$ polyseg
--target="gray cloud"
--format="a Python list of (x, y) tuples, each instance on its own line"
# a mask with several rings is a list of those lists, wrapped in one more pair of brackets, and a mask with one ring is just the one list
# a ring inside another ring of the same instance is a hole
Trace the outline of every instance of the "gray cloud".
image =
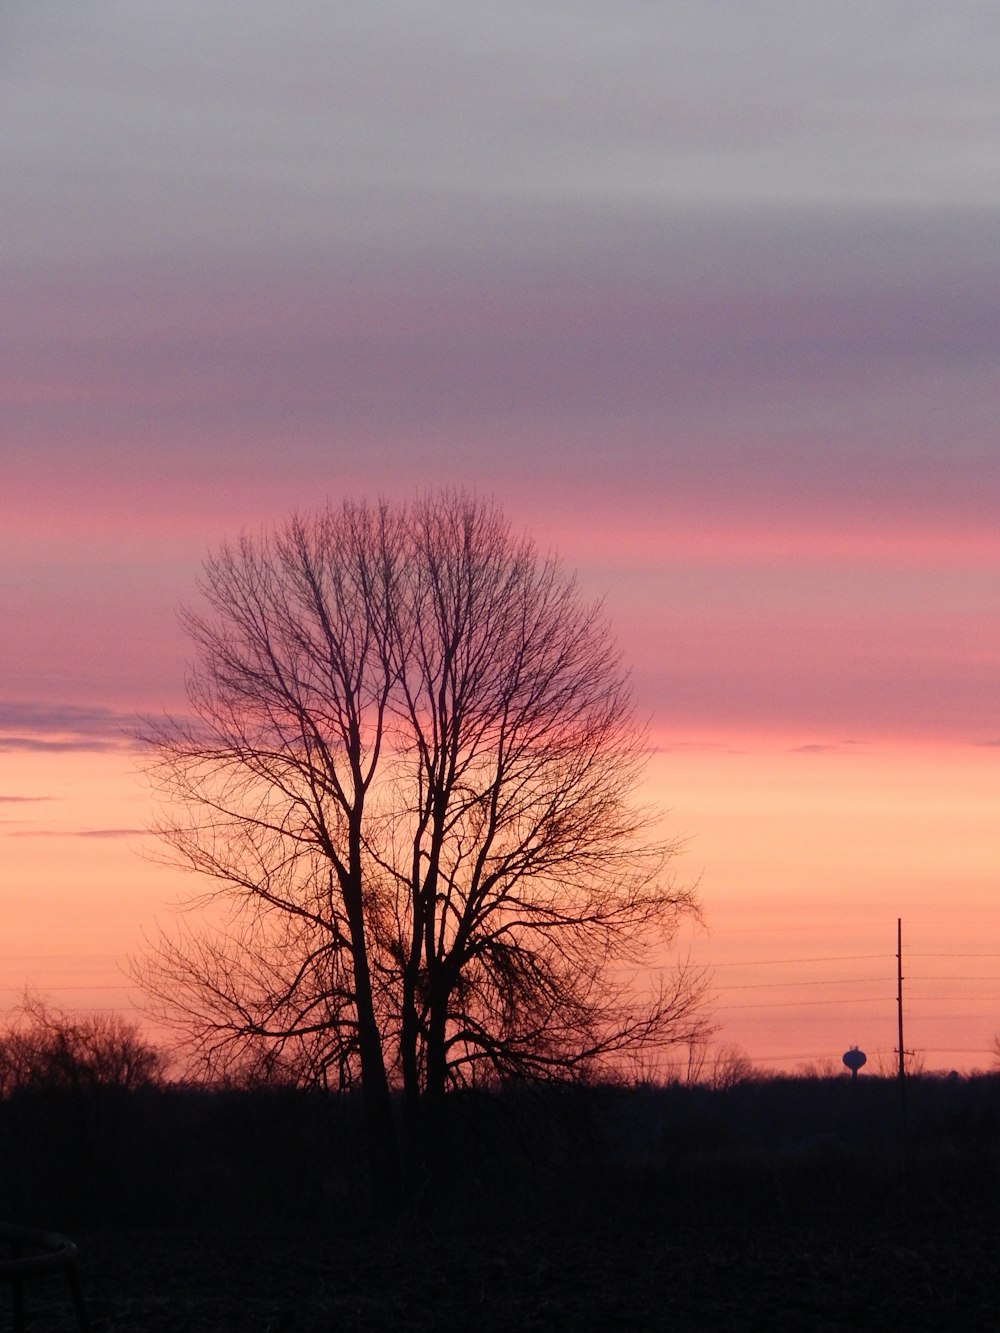
[(22, 829), (10, 832), (6, 836), (20, 838), (40, 838), (44, 839), (61, 838), (109, 839), (127, 838), (147, 836), (150, 830), (142, 828), (119, 828), (72, 830), (49, 829), (42, 828), (38, 829)]
[(793, 0), (633, 2), (616, 10), (584, 0), (515, 3), (487, 12), (452, 0), (355, 8), (245, 4), (237, 24), (228, 5), (95, 2), (67, 16), (42, 3), (0, 21), (14, 51), (0, 123), (14, 217), (5, 234), (10, 338), (0, 353), (27, 400), (15, 411), (25, 470), (58, 453), (69, 471), (103, 465), (144, 480), (173, 479), (194, 462), (204, 477), (315, 475), (329, 465), (429, 479), (442, 464), (483, 474), (492, 439), (504, 441), (499, 473), (523, 468), (543, 481), (601, 471), (613, 438), (615, 475), (636, 469), (679, 492), (867, 506), (874, 495), (904, 514), (970, 507), (983, 522), (1000, 477), (994, 427), (1000, 308), (995, 209), (1000, 199), (1000, 32), (983, 3), (912, 7), (848, 0), (831, 15)]
[(136, 743), (130, 733), (138, 721), (138, 717), (101, 706), (85, 706), (35, 701), (0, 700), (0, 753), (17, 751), (62, 753), (81, 752), (100, 752), (133, 748)]
[[(12, 200), (45, 220), (45, 235), (61, 245), (178, 250), (194, 234), (244, 249), (320, 239), (403, 247), (431, 221), (419, 204), (434, 196), (439, 226), (461, 214), (469, 195), (519, 197), (532, 206), (556, 197), (695, 203), (744, 209), (767, 198), (838, 209), (874, 201), (888, 208), (948, 199), (995, 206), (999, 178), (983, 168), (1000, 133), (1000, 41), (989, 5), (960, 1), (943, 9), (854, 1), (830, 11), (786, 0), (706, 5), (697, 0), (605, 6), (565, 0), (487, 8), (450, 2), (319, 7), (295, 0), (279, 9), (248, 0), (235, 23), (230, 6), (138, 1), (128, 6), (96, 2), (55, 24), (43, 3), (17, 18), (18, 58), (8, 73), (6, 126), (12, 149), (5, 157)], [(68, 190), (77, 204), (71, 213), (41, 206)]]
[[(100, 289), (54, 280), (48, 293), (27, 283), (12, 300), (18, 337), (5, 358), (22, 382), (38, 382), (43, 365), (72, 400), (89, 459), (148, 480), (196, 463), (201, 474), (285, 476), (324, 469), (331, 459), (368, 471), (381, 454), (426, 478), (447, 439), (454, 462), (486, 469), (484, 430), (504, 440), (502, 471), (517, 466), (564, 475), (567, 462), (602, 467), (613, 434), (618, 473), (627, 459), (683, 491), (709, 483), (717, 496), (789, 494), (828, 504), (878, 503), (929, 515), (969, 505), (984, 518), (1000, 478), (991, 411), (1000, 346), (1000, 268), (992, 217), (944, 212), (927, 217), (823, 216), (772, 209), (743, 219), (682, 216), (668, 222), (589, 213), (580, 224), (571, 204), (543, 218), (494, 217), (492, 255), (386, 259), (383, 271), (359, 269), (342, 253), (317, 258), (275, 259), (264, 277), (220, 259), (211, 277), (127, 273)], [(27, 440), (52, 455), (51, 401), (21, 412), (26, 469), (38, 466)], [(67, 467), (78, 467), (79, 433), (64, 443)], [(139, 431), (151, 444), (140, 456), (126, 447)], [(478, 231), (478, 205), (466, 222)]]
[(119, 744), (97, 740), (49, 740), (26, 736), (0, 736), (0, 753), (24, 752), (45, 753), (103, 752), (123, 748)]

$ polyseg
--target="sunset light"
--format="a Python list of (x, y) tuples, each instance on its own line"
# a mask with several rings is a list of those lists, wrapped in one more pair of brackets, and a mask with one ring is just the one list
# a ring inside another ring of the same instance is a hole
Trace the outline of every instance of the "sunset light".
[(913, 18), (900, 45), (890, 5), (851, 9), (836, 34), (777, 3), (727, 21), (732, 8), (632, 6), (627, 15), (509, 16), (498, 33), (476, 12), (282, 18), (260, 6), (234, 31), (211, 5), (202, 18), (100, 4), (79, 9), (60, 32), (23, 6), (1, 20), (7, 52), (4, 417), (0, 509), (4, 643), (0, 696), (0, 837), (3, 841), (0, 1003), (10, 1012), (29, 988), (70, 1007), (137, 1012), (129, 963), (188, 886), (162, 864), (149, 828), (157, 812), (133, 735), (138, 718), (184, 712), (185, 644), (176, 608), (197, 603), (200, 561), (223, 540), (347, 498), (404, 500), (450, 485), (493, 500), (605, 606), (652, 748), (643, 797), (664, 810), (663, 833), (683, 842), (673, 873), (699, 890), (704, 922), (680, 943), (709, 974), (717, 1034), (770, 1071), (836, 1059), (850, 1041), (892, 1057), (894, 922), (905, 920), (914, 1049), (929, 1069), (989, 1068), (999, 1023), (1000, 567), (995, 208), (996, 44), (957, 12)]
[(706, 0), (415, 0), (354, 4), (16, 0), (0, 7), (0, 310), (0, 1294), (15, 1328), (204, 1333), (569, 1330), (996, 1330), (1000, 1194), (1000, 23), (989, 4)]

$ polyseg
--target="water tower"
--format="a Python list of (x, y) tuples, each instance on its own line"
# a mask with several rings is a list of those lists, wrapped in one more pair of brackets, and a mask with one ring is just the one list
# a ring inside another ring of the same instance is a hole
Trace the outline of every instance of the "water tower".
[(842, 1057), (844, 1065), (848, 1067), (851, 1071), (853, 1080), (857, 1079), (860, 1068), (866, 1064), (867, 1060), (866, 1054), (856, 1046), (852, 1046)]

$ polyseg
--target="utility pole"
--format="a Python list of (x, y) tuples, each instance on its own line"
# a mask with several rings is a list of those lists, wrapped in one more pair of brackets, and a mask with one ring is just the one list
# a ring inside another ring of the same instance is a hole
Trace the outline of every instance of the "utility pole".
[(903, 988), (901, 918), (897, 918), (897, 997), (898, 1019), (898, 1078), (901, 1102), (905, 1095), (905, 1074), (904, 1051), (903, 1022)]
[(898, 1114), (897, 1131), (899, 1151), (899, 1178), (902, 1198), (905, 1202), (907, 1187), (906, 1140), (907, 1136), (906, 1117), (906, 1085), (903, 1016), (902, 919), (897, 918), (897, 1000), (898, 1022)]

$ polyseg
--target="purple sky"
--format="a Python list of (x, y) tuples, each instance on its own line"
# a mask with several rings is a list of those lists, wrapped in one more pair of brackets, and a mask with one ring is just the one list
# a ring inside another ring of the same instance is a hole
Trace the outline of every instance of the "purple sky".
[[(488, 491), (624, 604), (640, 598), (659, 628), (649, 707), (721, 723), (879, 727), (891, 695), (919, 730), (984, 741), (1000, 733), (990, 714), (997, 661), (998, 345), (1000, 341), (1000, 39), (988, 5), (844, 4), (825, 14), (797, 3), (685, 3), (342, 6), (100, 3), (69, 7), (39, 2), (7, 5), (0, 19), (4, 221), (2, 325), (5, 619), (11, 628), (9, 696), (128, 705), (153, 679), (142, 647), (156, 643), (205, 546), (244, 523), (267, 522), (324, 494), (398, 492), (453, 482)], [(818, 621), (858, 642), (857, 670), (829, 643), (829, 689), (815, 645)], [(76, 666), (52, 662), (63, 618), (71, 641), (82, 612)], [(105, 665), (89, 662), (84, 622), (97, 631)]]

